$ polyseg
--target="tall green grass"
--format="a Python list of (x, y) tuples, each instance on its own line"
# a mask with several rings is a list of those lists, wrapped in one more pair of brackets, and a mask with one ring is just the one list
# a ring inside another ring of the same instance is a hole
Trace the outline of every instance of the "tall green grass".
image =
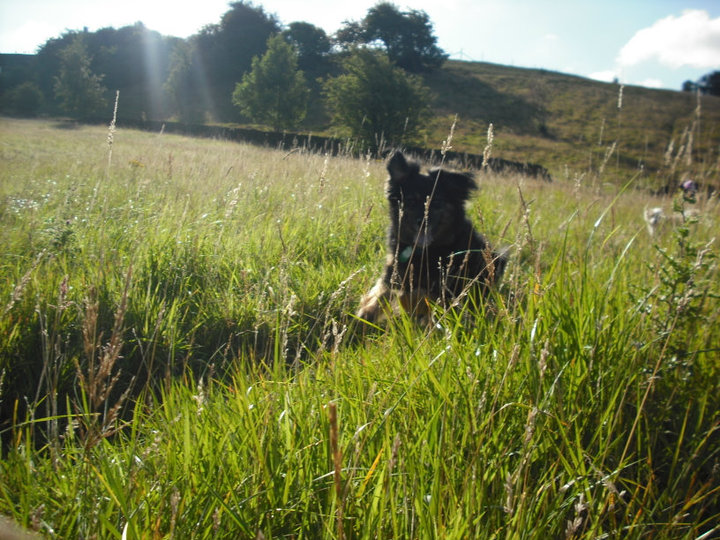
[(104, 129), (87, 127), (64, 131), (49, 123), (2, 120), (1, 175), (2, 306), (0, 357), (3, 453), (0, 465), (0, 511), (22, 525), (50, 537), (149, 538), (711, 538), (720, 519), (718, 382), (720, 349), (715, 201), (704, 201), (700, 218), (649, 238), (642, 217), (643, 206), (672, 203), (594, 180), (548, 184), (518, 177), (480, 176), (482, 189), (468, 211), (494, 244), (513, 246), (505, 281), (488, 303), (436, 314), (436, 327), (424, 329), (400, 313), (381, 330), (360, 337), (352, 313), (361, 294), (372, 284), (384, 259), (384, 164), (372, 159), (328, 158), (298, 149), (262, 149), (230, 143), (120, 130), (114, 134), (110, 167)]

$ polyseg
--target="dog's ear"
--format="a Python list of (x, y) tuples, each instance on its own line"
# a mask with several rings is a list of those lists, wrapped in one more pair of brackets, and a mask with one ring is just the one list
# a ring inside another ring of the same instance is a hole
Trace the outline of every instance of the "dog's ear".
[(430, 178), (434, 179), (439, 176), (439, 181), (444, 192), (450, 195), (453, 199), (464, 202), (468, 200), (472, 191), (479, 189), (472, 173), (468, 172), (464, 173), (446, 171), (441, 169), (434, 169), (430, 171)]
[(388, 161), (387, 165), (387, 169), (390, 175), (386, 184), (386, 196), (388, 200), (398, 202), (402, 197), (403, 186), (406, 185), (411, 178), (419, 174), (419, 165), (414, 162), (408, 162), (402, 152), (396, 151)]
[(410, 175), (419, 171), (418, 165), (414, 163), (409, 163), (401, 151), (395, 151), (387, 163), (387, 169), (390, 175), (390, 179), (395, 182), (407, 179)]

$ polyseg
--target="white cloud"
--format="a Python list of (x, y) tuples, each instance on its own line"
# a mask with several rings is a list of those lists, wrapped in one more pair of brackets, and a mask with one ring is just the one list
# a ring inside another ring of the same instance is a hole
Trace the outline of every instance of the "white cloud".
[(648, 78), (636, 84), (648, 88), (663, 88), (666, 86), (662, 80), (655, 78)]
[(604, 82), (613, 82), (620, 77), (615, 70), (605, 70), (603, 71), (599, 71), (588, 74), (588, 77), (592, 79)]
[(619, 66), (633, 66), (651, 60), (658, 60), (661, 64), (674, 68), (689, 66), (697, 68), (714, 68), (720, 66), (720, 17), (712, 19), (705, 10), (686, 10), (678, 17), (671, 15), (655, 22), (652, 26), (639, 30), (621, 50), (617, 58)]

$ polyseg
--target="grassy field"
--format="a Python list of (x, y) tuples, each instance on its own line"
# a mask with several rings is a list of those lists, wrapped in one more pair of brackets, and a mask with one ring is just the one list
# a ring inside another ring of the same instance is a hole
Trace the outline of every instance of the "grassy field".
[(596, 168), (614, 140), (618, 143), (612, 152), (611, 166), (606, 174), (608, 179), (622, 182), (639, 173), (650, 186), (660, 187), (666, 183), (669, 170), (665, 155), (671, 143), (676, 153), (680, 148), (692, 155), (692, 164), (684, 163), (684, 173), (717, 183), (720, 136), (720, 97), (701, 96), (699, 100), (695, 94), (630, 86), (624, 87), (546, 70), (520, 68), (489, 63), (449, 61), (438, 71), (426, 76), (426, 84), (431, 88), (434, 98), (432, 104), (434, 118), (429, 127), (430, 145), (445, 136), (448, 122), (456, 113), (460, 118), (454, 144), (459, 151), (481, 153), (488, 124), (493, 122), (498, 140), (496, 151), (500, 158), (541, 163), (557, 178), (567, 177), (567, 163), (582, 164), (583, 169)]
[[(657, 198), (638, 188), (639, 178), (619, 186), (601, 166), (590, 171), (584, 161), (567, 162), (569, 180), (547, 183), (519, 177), (478, 174), (481, 189), (468, 208), (473, 220), (494, 244), (512, 246), (511, 261), (503, 284), (486, 305), (436, 313), (436, 327), (426, 330), (399, 313), (384, 327), (361, 337), (353, 316), (359, 296), (375, 281), (384, 259), (384, 164), (379, 160), (335, 157), (158, 134), (2, 118), (0, 122), (0, 410), (1, 414), (0, 513), (26, 528), (53, 538), (709, 538), (720, 534), (720, 280), (715, 239), (718, 228), (718, 199)], [(644, 207), (662, 206), (680, 222), (649, 237), (642, 217)]]

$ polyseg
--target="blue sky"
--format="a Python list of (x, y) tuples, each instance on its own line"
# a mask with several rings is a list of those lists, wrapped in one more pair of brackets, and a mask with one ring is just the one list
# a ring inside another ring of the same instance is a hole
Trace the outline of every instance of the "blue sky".
[[(434, 25), (439, 46), (455, 58), (553, 70), (609, 81), (616, 77), (623, 83), (678, 90), (684, 80), (695, 80), (706, 73), (720, 69), (720, 0), (444, 0), (440, 1), (416, 0), (412, 2), (393, 2), (401, 9), (418, 9), (426, 11)], [(0, 0), (0, 52), (32, 53), (50, 37), (55, 37), (70, 29), (117, 27), (141, 21), (148, 27), (167, 35), (186, 37), (208, 24), (216, 23), (228, 8), (228, 0), (206, 0), (183, 2), (174, 0)], [(304, 20), (333, 33), (344, 21), (361, 19), (377, 0), (357, 0), (348, 3), (337, 0), (254, 0), (285, 24)]]

